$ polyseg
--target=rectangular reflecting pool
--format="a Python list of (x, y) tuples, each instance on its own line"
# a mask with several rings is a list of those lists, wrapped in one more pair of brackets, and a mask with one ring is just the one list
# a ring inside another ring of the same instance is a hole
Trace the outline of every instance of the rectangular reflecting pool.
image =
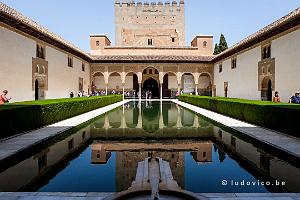
[(20, 191), (61, 192), (117, 192), (125, 190), (131, 187), (138, 173), (139, 163), (148, 158), (160, 158), (169, 164), (173, 178), (181, 189), (197, 193), (270, 192), (300, 192), (300, 178), (299, 160), (290, 158), (279, 152), (273, 153), (272, 149), (259, 145), (255, 142), (251, 142), (240, 134), (236, 133), (207, 121), (204, 117), (198, 115), (171, 102), (130, 102), (84, 125), (62, 134), (37, 147), (18, 156), (0, 167), (0, 192)]

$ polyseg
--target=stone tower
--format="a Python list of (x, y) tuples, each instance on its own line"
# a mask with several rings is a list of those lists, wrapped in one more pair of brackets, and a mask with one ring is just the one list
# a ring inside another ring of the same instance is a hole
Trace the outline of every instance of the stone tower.
[(185, 14), (184, 1), (180, 0), (180, 2), (174, 1), (170, 2), (168, 1), (164, 2), (160, 1), (156, 2), (143, 2), (140, 0), (137, 3), (133, 0), (129, 1), (125, 0), (115, 1), (116, 46), (126, 46), (143, 47), (147, 46), (154, 47), (166, 47), (185, 46)]

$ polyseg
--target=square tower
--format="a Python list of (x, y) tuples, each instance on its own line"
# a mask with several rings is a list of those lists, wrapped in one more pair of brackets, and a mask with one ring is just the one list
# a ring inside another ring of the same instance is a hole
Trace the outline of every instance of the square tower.
[(163, 2), (161, 1), (155, 2), (143, 2), (140, 0), (137, 3), (133, 0), (129, 1), (125, 0), (115, 1), (116, 46), (153, 47), (170, 47), (185, 46), (185, 13), (184, 0), (168, 2), (170, 1)]

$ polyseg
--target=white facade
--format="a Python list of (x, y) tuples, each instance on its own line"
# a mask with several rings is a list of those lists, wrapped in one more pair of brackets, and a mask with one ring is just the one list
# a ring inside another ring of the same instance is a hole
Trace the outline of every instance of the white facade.
[[(0, 83), (0, 87), (1, 93), (4, 89), (9, 91), (8, 96), (12, 98), (11, 102), (26, 101), (35, 100), (35, 92), (32, 87), (32, 58), (36, 58), (36, 49), (37, 41), (27, 36), (18, 33), (5, 27), (0, 26)], [(45, 43), (46, 49), (46, 56), (45, 60), (48, 61), (48, 90), (45, 91), (45, 99), (58, 98), (65, 98), (70, 96), (70, 92), (72, 92), (76, 95), (79, 90), (79, 78), (83, 78), (83, 89), (87, 94), (90, 80), (89, 63), (77, 58), (67, 53), (57, 49)], [(73, 67), (68, 67), (68, 55), (73, 57)], [(82, 62), (85, 62), (85, 71), (82, 71)]]
[[(261, 92), (258, 87), (258, 64), (261, 60), (261, 44), (260, 44), (234, 56), (232, 56), (237, 58), (237, 67), (233, 69), (231, 67), (231, 61), (232, 57), (229, 57), (224, 60), (214, 64), (214, 83), (216, 87), (216, 96), (225, 97), (224, 83), (228, 81), (228, 97), (235, 98), (239, 98), (255, 100), (261, 100)], [(288, 102), (289, 99), (295, 92), (300, 90), (300, 80), (299, 76), (300, 72), (299, 54), (300, 50), (300, 31), (299, 28), (292, 32), (286, 33), (280, 37), (275, 38), (271, 38), (271, 58), (275, 58), (275, 87), (273, 91), (273, 96), (275, 91), (279, 92), (282, 102)], [(219, 72), (219, 66), (222, 62), (222, 72)]]

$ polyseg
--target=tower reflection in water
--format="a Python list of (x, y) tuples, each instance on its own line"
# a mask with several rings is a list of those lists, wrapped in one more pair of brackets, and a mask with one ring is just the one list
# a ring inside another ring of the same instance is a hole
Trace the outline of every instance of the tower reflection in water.
[(185, 186), (184, 182), (185, 178), (184, 174), (185, 170), (184, 155), (185, 152), (191, 152), (192, 157), (197, 163), (212, 162), (212, 141), (201, 142), (173, 141), (172, 144), (164, 142), (164, 143), (159, 142), (155, 143), (131, 142), (109, 142), (95, 140), (91, 146), (92, 151), (91, 162), (94, 164), (106, 164), (110, 158), (111, 152), (116, 152), (116, 175), (117, 191), (127, 190), (135, 179), (137, 172), (138, 163), (143, 161), (147, 158), (150, 157), (154, 158), (159, 157), (168, 162), (169, 162), (174, 179), (175, 179), (180, 187), (184, 188)]

